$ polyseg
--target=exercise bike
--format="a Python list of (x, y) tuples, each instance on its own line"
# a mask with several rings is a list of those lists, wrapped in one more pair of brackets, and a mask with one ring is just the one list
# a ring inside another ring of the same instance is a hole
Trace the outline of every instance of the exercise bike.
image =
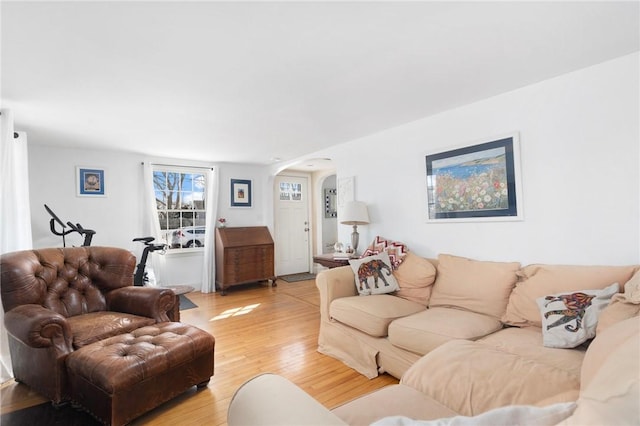
[[(79, 223), (74, 224), (70, 221), (65, 224), (60, 219), (45, 203), (44, 205), (45, 209), (52, 217), (50, 220), (50, 229), (53, 234), (58, 236), (62, 236), (63, 243), (63, 247), (66, 247), (66, 243), (65, 236), (73, 232), (76, 232), (83, 236), (84, 240), (81, 246), (90, 246), (93, 236), (96, 232), (93, 230), (83, 228)], [(62, 231), (58, 231), (56, 228), (56, 223), (62, 227)], [(67, 226), (71, 229), (66, 230)]]
[(139, 264), (137, 265), (134, 277), (134, 286), (144, 286), (148, 284), (149, 280), (148, 273), (145, 271), (148, 254), (157, 251), (161, 251), (161, 254), (165, 254), (169, 246), (165, 244), (153, 244), (155, 238), (150, 236), (148, 237), (133, 238), (133, 242), (142, 242), (145, 246)]

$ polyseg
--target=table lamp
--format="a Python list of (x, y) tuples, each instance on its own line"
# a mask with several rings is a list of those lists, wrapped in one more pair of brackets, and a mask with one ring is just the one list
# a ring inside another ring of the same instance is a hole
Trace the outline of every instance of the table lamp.
[(351, 235), (351, 244), (355, 253), (357, 253), (357, 249), (359, 241), (359, 234), (357, 231), (357, 226), (370, 223), (367, 207), (364, 202), (356, 201), (350, 201), (345, 204), (343, 212), (342, 211), (341, 224), (353, 225), (353, 231)]

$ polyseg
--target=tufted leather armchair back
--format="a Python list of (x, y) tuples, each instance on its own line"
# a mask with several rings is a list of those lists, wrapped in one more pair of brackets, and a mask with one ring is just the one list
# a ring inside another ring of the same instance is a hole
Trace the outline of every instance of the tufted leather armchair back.
[(2, 283), (1, 289), (3, 306), (6, 313), (18, 305), (33, 304), (40, 305), (67, 318), (77, 315), (107, 310), (105, 293), (113, 289), (132, 285), (136, 259), (132, 253), (122, 249), (107, 247), (79, 247), (71, 249), (51, 248), (10, 253), (3, 256), (1, 265)]

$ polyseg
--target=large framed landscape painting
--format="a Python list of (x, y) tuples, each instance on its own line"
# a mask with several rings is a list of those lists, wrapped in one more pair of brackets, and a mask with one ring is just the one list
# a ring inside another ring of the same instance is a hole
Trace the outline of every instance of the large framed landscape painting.
[(428, 202), (427, 222), (522, 220), (519, 147), (519, 138), (517, 133), (472, 145), (426, 155), (427, 196)]

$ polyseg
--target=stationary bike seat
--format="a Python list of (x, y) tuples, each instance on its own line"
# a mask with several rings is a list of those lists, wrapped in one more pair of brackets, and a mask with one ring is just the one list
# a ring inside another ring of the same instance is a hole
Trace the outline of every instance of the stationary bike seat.
[(146, 243), (144, 244), (148, 244), (155, 240), (155, 238), (153, 237), (150, 236), (146, 237), (142, 237), (134, 238), (133, 241), (136, 242), (140, 241)]

